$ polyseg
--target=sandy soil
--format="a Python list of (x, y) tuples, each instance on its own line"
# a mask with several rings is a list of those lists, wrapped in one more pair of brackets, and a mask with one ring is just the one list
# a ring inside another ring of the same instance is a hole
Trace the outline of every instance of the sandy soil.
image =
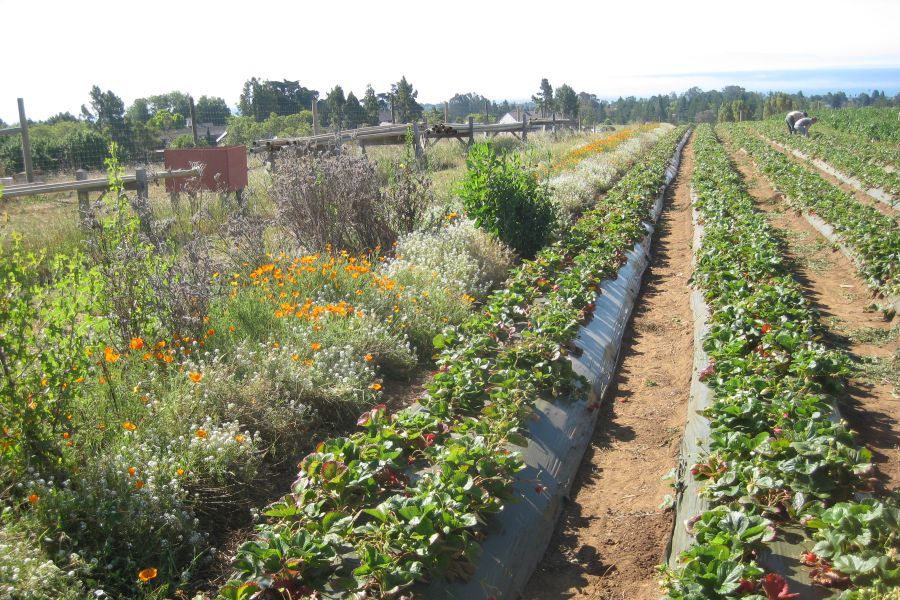
[(660, 562), (671, 531), (672, 512), (659, 508), (665, 496), (672, 492), (669, 482), (660, 479), (675, 466), (686, 415), (693, 356), (693, 319), (690, 307), (691, 243), (690, 180), (693, 169), (693, 145), (687, 144), (674, 187), (670, 188), (653, 245), (651, 260), (630, 326), (624, 337), (619, 370), (608, 393), (591, 443), (583, 460), (571, 495), (544, 558), (527, 586), (525, 599), (581, 598), (608, 599), (656, 599), (660, 595), (655, 567)]

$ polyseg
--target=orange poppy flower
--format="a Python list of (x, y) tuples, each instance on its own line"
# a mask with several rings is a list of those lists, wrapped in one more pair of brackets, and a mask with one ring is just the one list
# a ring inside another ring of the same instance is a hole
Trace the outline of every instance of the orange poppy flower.
[(215, 334), (215, 330), (213, 328), (209, 328), (211, 329), (208, 329), (207, 334), (208, 336), (212, 336)]
[(68, 432), (64, 432), (62, 435), (63, 439), (67, 439), (66, 440), (70, 438), (70, 433)]
[(136, 474), (136, 468), (134, 467), (129, 467), (128, 471), (129, 476), (134, 477)]
[(132, 338), (130, 341), (130, 346), (132, 350), (141, 350), (144, 346), (144, 342), (142, 338)]
[(189, 377), (193, 382), (198, 383), (204, 378), (203, 374), (199, 372), (189, 372)]
[(109, 363), (113, 363), (119, 360), (120, 356), (113, 348), (107, 346), (104, 351), (104, 356), (105, 360)]
[(206, 438), (208, 436), (208, 432), (203, 429), (199, 429), (195, 431), (195, 436), (202, 439), (202, 438)]
[(157, 569), (150, 567), (142, 570), (138, 573), (138, 577), (141, 581), (146, 583), (153, 579), (157, 577), (158, 573)]
[(180, 468), (179, 467), (176, 471), (176, 475), (180, 477), (184, 475), (185, 472), (184, 469)]
[(317, 343), (313, 343), (311, 344), (311, 348), (313, 351), (317, 351), (321, 349), (321, 344)]
[(133, 431), (137, 429), (137, 426), (133, 423), (129, 421), (125, 421), (122, 425), (124, 429), (128, 430), (129, 431)]
[(36, 494), (32, 494), (28, 497), (28, 501), (33, 505), (35, 504), (39, 501), (40, 497)]
[(143, 480), (137, 480), (135, 483), (135, 485), (136, 489), (140, 489), (144, 487), (145, 483)]
[(242, 444), (245, 442), (246, 438), (245, 436), (241, 434), (237, 434), (234, 439), (238, 444)]
[(374, 356), (371, 354), (366, 354), (365, 357), (364, 356), (366, 362), (370, 362), (374, 360)]
[(382, 389), (382, 385), (379, 383), (374, 383), (369, 387), (374, 391), (378, 391)]

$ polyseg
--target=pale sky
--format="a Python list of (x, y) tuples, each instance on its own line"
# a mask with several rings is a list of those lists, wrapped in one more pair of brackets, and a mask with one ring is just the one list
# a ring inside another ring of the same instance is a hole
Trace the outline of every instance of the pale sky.
[[(28, 116), (36, 121), (67, 110), (77, 115), (93, 84), (113, 91), (129, 105), (135, 98), (176, 90), (195, 95), (221, 96), (233, 107), (247, 78), (300, 80), (302, 85), (324, 93), (337, 84), (361, 97), (367, 83), (384, 92), (404, 74), (419, 92), (419, 102), (441, 102), (456, 93), (476, 92), (493, 99), (526, 99), (537, 91), (541, 77), (604, 97), (681, 92), (694, 85), (707, 89), (746, 84), (730, 75), (726, 80), (716, 72), (770, 72), (787, 87), (792, 80), (776, 76), (783, 70), (900, 66), (900, 0), (809, 1), (646, 0), (517, 2), (400, 0), (382, 1), (218, 1), (196, 0), (143, 2), (15, 0), (2, 4), (4, 71), (0, 78), (0, 117), (9, 123), (17, 120), (16, 97), (24, 97)], [(900, 81), (874, 82), (872, 87), (900, 89)]]

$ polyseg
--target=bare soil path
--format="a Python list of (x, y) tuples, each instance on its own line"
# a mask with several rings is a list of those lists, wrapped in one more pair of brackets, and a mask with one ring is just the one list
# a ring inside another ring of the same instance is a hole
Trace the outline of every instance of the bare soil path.
[(544, 558), (528, 584), (524, 598), (535, 600), (571, 598), (654, 600), (660, 596), (655, 566), (660, 563), (671, 530), (672, 512), (659, 506), (672, 487), (660, 478), (675, 466), (685, 421), (693, 358), (693, 318), (690, 306), (691, 244), (692, 238), (690, 183), (693, 170), (693, 145), (691, 141), (685, 148), (674, 187), (670, 187), (656, 233), (650, 262), (629, 328), (624, 336), (619, 369), (605, 400), (592, 442), (583, 460), (570, 497)]
[(870, 196), (865, 192), (839, 179), (817, 167), (814, 163), (806, 161), (779, 146), (772, 140), (760, 134), (759, 137), (775, 150), (780, 152), (793, 161), (821, 177), (833, 185), (837, 186), (841, 190), (854, 196), (859, 203), (870, 206), (888, 217), (893, 217), (897, 216), (897, 209), (887, 205)]
[(886, 490), (900, 487), (900, 402), (896, 388), (900, 371), (900, 319), (886, 321), (880, 313), (867, 310), (872, 301), (870, 291), (865, 282), (858, 276), (852, 263), (823, 237), (800, 215), (791, 210), (743, 151), (731, 154), (746, 181), (747, 186), (759, 209), (767, 213), (771, 224), (783, 232), (787, 253), (795, 278), (803, 287), (805, 295), (819, 313), (822, 324), (826, 329), (826, 342), (849, 353), (856, 366), (855, 373), (849, 380), (839, 401), (841, 413), (859, 434), (859, 441), (872, 450), (880, 481)]

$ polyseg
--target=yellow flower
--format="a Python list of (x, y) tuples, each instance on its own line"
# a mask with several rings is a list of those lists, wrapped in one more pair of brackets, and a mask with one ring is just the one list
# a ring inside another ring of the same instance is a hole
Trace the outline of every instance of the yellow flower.
[(198, 383), (203, 379), (203, 374), (199, 372), (189, 372), (189, 377), (193, 382)]
[(176, 475), (180, 477), (184, 475), (185, 472), (184, 469), (180, 468), (179, 467), (176, 471)]
[(138, 577), (141, 581), (146, 583), (153, 579), (157, 577), (158, 573), (156, 568), (151, 567), (143, 569), (138, 573)]
[(241, 434), (237, 434), (234, 439), (238, 444), (242, 444), (245, 442), (246, 438), (245, 436)]
[(291, 355), (291, 360), (293, 361), (297, 361), (301, 358), (300, 357), (297, 353)]
[(137, 429), (137, 426), (133, 423), (129, 421), (124, 421), (122, 427), (123, 425), (123, 428), (129, 431), (133, 431)]
[(374, 383), (369, 387), (374, 391), (378, 391), (382, 389), (382, 385), (379, 383)]

